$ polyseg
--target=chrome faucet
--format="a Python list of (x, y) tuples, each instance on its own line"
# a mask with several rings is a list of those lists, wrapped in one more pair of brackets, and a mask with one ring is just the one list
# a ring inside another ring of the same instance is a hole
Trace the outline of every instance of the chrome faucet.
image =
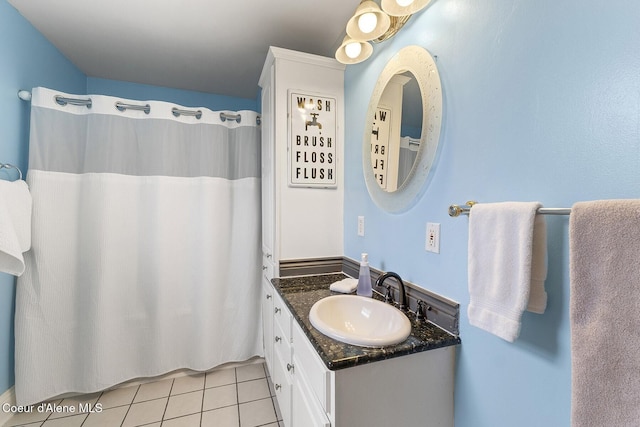
[(376, 286), (383, 286), (384, 282), (387, 278), (392, 277), (396, 279), (398, 283), (399, 287), (399, 298), (398, 307), (402, 310), (406, 309), (405, 301), (406, 303), (405, 292), (405, 287), (404, 283), (401, 278), (397, 273), (393, 272), (386, 272), (378, 277), (376, 281)]

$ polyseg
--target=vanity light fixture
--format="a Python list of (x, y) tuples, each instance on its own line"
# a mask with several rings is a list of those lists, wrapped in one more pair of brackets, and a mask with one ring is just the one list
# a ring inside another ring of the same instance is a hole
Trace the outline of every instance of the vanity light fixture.
[(383, 12), (375, 2), (371, 0), (364, 0), (359, 5), (354, 15), (348, 22), (346, 28), (347, 35), (353, 39), (359, 41), (368, 41), (373, 40), (383, 35), (389, 29), (390, 23), (389, 15)]
[(414, 14), (419, 11), (426, 7), (432, 0), (381, 0), (381, 7), (388, 15), (393, 16), (405, 16)]
[(393, 36), (400, 30), (413, 14), (425, 8), (432, 0), (380, 0), (380, 6), (373, 0), (362, 0), (353, 16), (348, 22), (346, 28), (347, 35), (336, 52), (335, 56), (338, 61), (344, 64), (355, 64), (366, 60), (371, 54), (373, 49), (369, 42), (381, 42)]
[(355, 64), (363, 61), (370, 57), (373, 51), (373, 48), (369, 42), (356, 41), (347, 36), (346, 36), (336, 52), (335, 56), (338, 61), (344, 64)]

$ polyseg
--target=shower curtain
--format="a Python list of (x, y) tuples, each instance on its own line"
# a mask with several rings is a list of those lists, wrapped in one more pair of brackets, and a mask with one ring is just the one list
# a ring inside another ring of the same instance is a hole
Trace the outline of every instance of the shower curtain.
[[(133, 378), (155, 376), (183, 368), (203, 371), (227, 362), (245, 360), (262, 353), (259, 298), (260, 284), (260, 133), (255, 112), (241, 111), (239, 122), (204, 108), (192, 109), (157, 101), (141, 102), (102, 96), (70, 95), (38, 87), (32, 91), (32, 104), (28, 183), (33, 197), (32, 250), (25, 255), (26, 270), (17, 285), (15, 332), (16, 346), (16, 396), (18, 405), (33, 404), (68, 392), (85, 393), (101, 390)], [(91, 99), (90, 107), (63, 100), (56, 101), (56, 94), (66, 98)], [(145, 106), (146, 111), (134, 110), (134, 105)], [(117, 108), (118, 102), (130, 105)]]
[(402, 185), (410, 174), (414, 164), (420, 144), (420, 139), (413, 138), (406, 136), (400, 138), (400, 146), (398, 170), (398, 186)]

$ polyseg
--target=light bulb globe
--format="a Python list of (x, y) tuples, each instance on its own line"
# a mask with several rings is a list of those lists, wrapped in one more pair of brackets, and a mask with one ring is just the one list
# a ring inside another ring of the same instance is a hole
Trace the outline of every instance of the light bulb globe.
[(376, 28), (377, 24), (377, 17), (375, 13), (368, 12), (361, 15), (358, 19), (358, 26), (363, 33), (367, 34), (372, 32)]
[(352, 42), (354, 43), (350, 43), (345, 46), (345, 52), (348, 57), (352, 59), (354, 59), (358, 57), (362, 51), (362, 48), (361, 43), (357, 42)]

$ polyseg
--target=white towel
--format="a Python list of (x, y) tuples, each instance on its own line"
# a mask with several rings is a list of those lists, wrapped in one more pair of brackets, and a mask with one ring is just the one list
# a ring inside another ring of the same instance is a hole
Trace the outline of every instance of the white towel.
[(468, 267), (470, 300), (468, 311), (470, 324), (492, 333), (512, 343), (519, 336), (522, 314), (526, 309), (538, 313), (544, 312), (547, 298), (544, 286), (547, 271), (546, 230), (544, 217), (540, 215), (536, 216), (536, 210), (542, 205), (537, 202), (505, 202), (501, 203), (478, 204), (471, 209), (469, 223)]
[(330, 285), (330, 290), (335, 292), (344, 293), (353, 293), (357, 288), (358, 280), (353, 278), (345, 278), (345, 279), (335, 282)]
[(0, 271), (19, 276), (23, 273), (25, 268), (22, 253), (28, 251), (31, 246), (31, 221), (32, 201), (27, 184), (24, 180), (12, 181), (0, 180)]
[(640, 320), (640, 265), (638, 261), (640, 252), (640, 200), (607, 200), (576, 203), (572, 208), (569, 231), (570, 249), (570, 299), (572, 378), (572, 425), (581, 427), (612, 426), (638, 426), (640, 421), (640, 342), (638, 335)]
[(529, 300), (528, 302), (527, 311), (539, 314), (543, 314), (546, 308), (547, 302), (547, 294), (545, 290), (544, 285), (547, 275), (547, 250), (546, 227), (546, 223), (544, 215), (535, 215), (534, 225), (532, 249), (531, 280)]

